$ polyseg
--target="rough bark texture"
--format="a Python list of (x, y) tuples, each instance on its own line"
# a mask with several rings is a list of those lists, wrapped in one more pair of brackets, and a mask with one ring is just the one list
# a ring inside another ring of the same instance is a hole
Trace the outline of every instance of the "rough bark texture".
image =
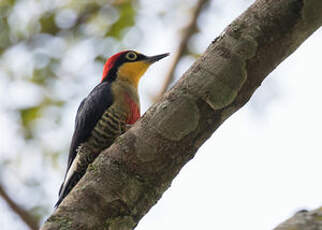
[(244, 13), (228, 26), (222, 34), (214, 40), (202, 57), (196, 61), (175, 86), (161, 98), (159, 102), (152, 106), (133, 128), (119, 138), (109, 149), (105, 150), (89, 168), (86, 174), (44, 225), (41, 229), (106, 229), (113, 230), (120, 229), (124, 230), (133, 229), (139, 221), (159, 199), (183, 166), (193, 157), (198, 149), (227, 118), (245, 104), (267, 75), (288, 56), (309, 36), (322, 25), (322, 0), (258, 0)]
[(278, 226), (273, 230), (321, 230), (322, 228), (322, 208), (321, 208), (314, 210), (309, 212), (309, 211), (304, 210), (297, 213), (291, 218)]

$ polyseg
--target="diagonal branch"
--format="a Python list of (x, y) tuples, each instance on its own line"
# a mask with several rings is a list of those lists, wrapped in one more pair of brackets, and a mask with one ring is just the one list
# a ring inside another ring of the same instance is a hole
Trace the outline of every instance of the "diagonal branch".
[(33, 216), (27, 211), (14, 202), (6, 192), (0, 183), (0, 195), (6, 202), (13, 212), (18, 215), (21, 219), (30, 229), (35, 230), (39, 229), (38, 223), (37, 222)]
[(268, 74), (279, 64), (300, 46), (322, 23), (322, 0), (257, 0), (251, 7), (227, 27), (220, 37), (214, 40), (202, 57), (198, 59), (170, 91), (163, 96), (158, 103), (152, 106), (140, 120), (128, 131), (116, 140), (110, 148), (102, 152), (95, 161), (88, 169), (85, 175), (43, 226), (42, 230), (63, 229), (90, 229), (129, 230), (134, 228), (140, 220), (159, 199), (181, 169), (195, 154), (198, 149), (226, 119), (246, 103)]
[(191, 15), (191, 19), (189, 23), (183, 30), (181, 42), (180, 42), (176, 53), (175, 54), (174, 59), (165, 78), (165, 80), (161, 88), (159, 94), (154, 97), (153, 101), (156, 102), (166, 91), (170, 84), (173, 80), (174, 76), (174, 72), (178, 63), (182, 56), (186, 53), (187, 49), (187, 45), (189, 40), (193, 34), (197, 31), (197, 20), (200, 14), (203, 7), (207, 4), (208, 4), (209, 0), (198, 0), (197, 4), (195, 6)]
[(321, 208), (314, 210), (310, 211), (304, 210), (297, 212), (294, 216), (282, 223), (273, 230), (317, 230), (322, 229), (322, 221), (321, 223), (322, 215), (322, 208)]

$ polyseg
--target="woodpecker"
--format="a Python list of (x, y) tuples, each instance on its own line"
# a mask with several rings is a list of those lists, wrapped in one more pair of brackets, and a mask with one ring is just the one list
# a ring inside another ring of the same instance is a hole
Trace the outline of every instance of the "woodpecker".
[(127, 125), (133, 125), (140, 117), (140, 103), (137, 89), (139, 81), (142, 76), (151, 64), (169, 55), (168, 53), (152, 56), (147, 56), (132, 50), (128, 50), (116, 54), (110, 57), (106, 62), (103, 69), (103, 73), (101, 81), (89, 94), (81, 103), (77, 111), (75, 122), (75, 127), (70, 148), (66, 171), (64, 179), (59, 191), (59, 198), (55, 206), (57, 208), (62, 201), (66, 196), (78, 182), (85, 173), (89, 164), (93, 162), (100, 152), (111, 145), (117, 137), (126, 131)]

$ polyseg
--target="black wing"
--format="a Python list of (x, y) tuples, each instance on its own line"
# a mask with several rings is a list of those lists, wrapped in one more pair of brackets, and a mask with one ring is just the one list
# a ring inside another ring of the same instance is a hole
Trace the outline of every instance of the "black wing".
[[(70, 148), (67, 166), (65, 177), (66, 177), (68, 171), (71, 166), (73, 161), (75, 158), (77, 153), (76, 151), (80, 144), (84, 143), (90, 136), (91, 132), (94, 128), (100, 118), (106, 110), (113, 102), (113, 96), (111, 91), (111, 87), (110, 83), (106, 82), (102, 82), (93, 89), (90, 93), (81, 103), (78, 109), (75, 121), (75, 127)], [(59, 194), (60, 196), (61, 190), (60, 188)]]

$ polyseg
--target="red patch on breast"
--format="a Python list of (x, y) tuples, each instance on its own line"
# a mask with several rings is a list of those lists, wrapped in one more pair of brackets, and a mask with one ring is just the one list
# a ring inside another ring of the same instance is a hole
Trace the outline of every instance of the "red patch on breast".
[(134, 124), (140, 117), (140, 111), (139, 107), (131, 97), (127, 94), (125, 94), (125, 100), (128, 105), (129, 105), (130, 109), (130, 113), (128, 115), (126, 122), (128, 124)]

